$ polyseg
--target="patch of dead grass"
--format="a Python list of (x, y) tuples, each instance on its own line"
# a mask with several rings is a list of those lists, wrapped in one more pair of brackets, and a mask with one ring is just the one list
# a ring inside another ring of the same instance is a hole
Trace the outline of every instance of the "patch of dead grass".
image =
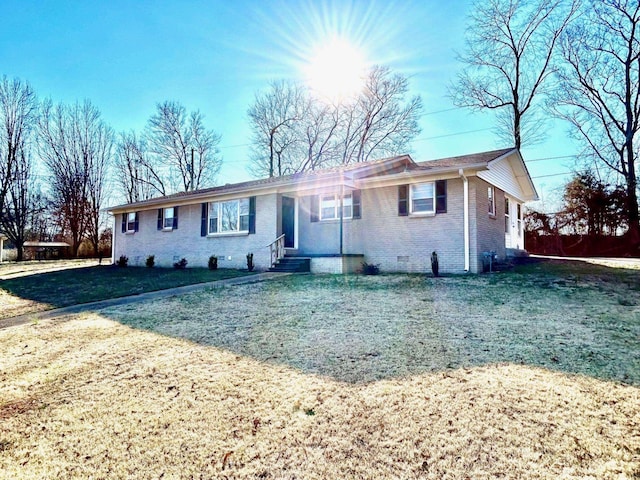
[(591, 478), (596, 479), (635, 478), (640, 475), (640, 392), (639, 388), (527, 366), (500, 364), (421, 374), (364, 384), (350, 384), (278, 364), (262, 362), (216, 348), (133, 329), (96, 315), (73, 316), (63, 322), (21, 326), (0, 331), (0, 403), (0, 409), (11, 412), (0, 420), (0, 478), (368, 478)]

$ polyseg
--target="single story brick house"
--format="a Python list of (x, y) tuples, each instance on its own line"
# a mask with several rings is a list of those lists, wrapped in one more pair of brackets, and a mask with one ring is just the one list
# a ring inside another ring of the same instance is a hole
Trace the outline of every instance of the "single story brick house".
[(246, 253), (253, 253), (256, 269), (267, 269), (291, 257), (306, 258), (312, 272), (346, 272), (358, 270), (363, 262), (378, 264), (382, 272), (430, 272), (432, 251), (437, 253), (441, 272), (456, 273), (482, 271), (485, 252), (495, 251), (498, 258), (504, 258), (510, 249), (524, 250), (522, 207), (524, 202), (538, 199), (537, 194), (520, 152), (512, 148), (417, 163), (408, 155), (297, 174), (221, 186), (176, 194), (109, 208), (115, 219), (113, 257), (128, 256), (130, 265), (144, 265), (147, 256), (154, 254), (157, 266), (170, 266), (184, 256), (190, 266), (206, 266), (210, 256), (217, 256), (219, 267), (246, 268)]

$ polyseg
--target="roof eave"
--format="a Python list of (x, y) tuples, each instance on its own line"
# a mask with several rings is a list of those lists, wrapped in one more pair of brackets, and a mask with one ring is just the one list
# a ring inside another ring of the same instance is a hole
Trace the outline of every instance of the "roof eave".
[(538, 194), (532, 179), (520, 151), (516, 148), (515, 148), (498, 157), (488, 162), (488, 164), (501, 161), (515, 154), (518, 161), (524, 172), (524, 175), (516, 175), (516, 179), (520, 182), (520, 179), (524, 179), (526, 184), (531, 189), (531, 194), (521, 200), (528, 201), (535, 201), (539, 200)]

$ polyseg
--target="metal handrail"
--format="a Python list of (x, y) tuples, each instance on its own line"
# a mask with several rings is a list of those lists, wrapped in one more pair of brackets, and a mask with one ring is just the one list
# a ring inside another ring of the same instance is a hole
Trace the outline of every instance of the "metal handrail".
[(284, 247), (285, 234), (282, 234), (272, 242), (272, 243), (268, 245), (270, 252), (271, 266), (274, 266), (277, 262), (279, 260), (284, 257), (285, 253), (285, 245)]

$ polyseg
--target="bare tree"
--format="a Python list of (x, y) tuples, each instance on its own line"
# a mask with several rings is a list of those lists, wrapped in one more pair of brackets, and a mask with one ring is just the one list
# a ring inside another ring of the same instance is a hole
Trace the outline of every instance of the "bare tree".
[(294, 147), (298, 139), (295, 130), (296, 123), (302, 121), (305, 108), (308, 104), (305, 90), (299, 83), (280, 81), (271, 83), (269, 89), (266, 93), (256, 95), (254, 103), (248, 110), (248, 114), (253, 132), (253, 163), (252, 172), (257, 176), (280, 176), (290, 173), (294, 173), (295, 156), (293, 152), (297, 153)]
[(351, 100), (333, 105), (316, 98), (300, 84), (281, 82), (272, 83), (268, 92), (256, 96), (256, 101), (248, 111), (253, 130), (253, 175), (279, 176), (329, 166), (340, 165), (370, 160), (375, 156), (393, 155), (407, 150), (412, 139), (419, 134), (418, 120), (422, 109), (422, 103), (419, 95), (405, 101), (409, 83), (405, 77), (395, 74), (385, 67), (374, 67), (367, 76), (362, 92)]
[(532, 144), (540, 141), (544, 131), (544, 120), (539, 114), (540, 103), (537, 98), (545, 92), (549, 77), (555, 69), (553, 60), (560, 36), (575, 14), (579, 2), (575, 0), (479, 0), (475, 2), (466, 33), (466, 53), (458, 58), (465, 66), (455, 83), (450, 88), (450, 96), (457, 106), (497, 111), (498, 117), (497, 133), (502, 140), (513, 143), (518, 150), (524, 144)]
[[(347, 147), (343, 155), (343, 163), (363, 162), (369, 160), (374, 156), (392, 155), (396, 153), (406, 151), (411, 140), (419, 134), (418, 120), (422, 110), (422, 102), (419, 96), (412, 97), (407, 103), (403, 104), (404, 98), (408, 90), (408, 81), (404, 76), (392, 73), (387, 67), (375, 66), (369, 73), (366, 79), (364, 91), (359, 96), (354, 106), (355, 115), (350, 114), (345, 117), (349, 119), (349, 124), (343, 131), (354, 132), (354, 136), (346, 133), (345, 138), (349, 139), (344, 143)], [(351, 120), (355, 120), (355, 129), (353, 124)]]
[(167, 192), (163, 178), (154, 170), (152, 160), (146, 149), (144, 141), (136, 136), (134, 131), (128, 133), (122, 132), (119, 136), (116, 149), (115, 162), (116, 181), (125, 197), (127, 202), (131, 203), (149, 199), (156, 195), (165, 196)]
[(32, 162), (25, 149), (21, 148), (12, 165), (11, 175), (12, 180), (8, 187), (5, 197), (5, 203), (0, 216), (0, 225), (3, 231), (17, 249), (17, 261), (23, 260), (24, 244), (30, 232), (31, 223), (35, 217), (43, 213), (43, 206), (40, 193), (36, 187), (32, 173)]
[(586, 6), (580, 21), (568, 29), (562, 40), (562, 55), (565, 61), (564, 68), (558, 72), (560, 86), (552, 102), (554, 112), (572, 124), (572, 131), (584, 144), (586, 157), (623, 177), (626, 186), (628, 233), (633, 242), (640, 242), (640, 229), (638, 207), (636, 163), (640, 155), (638, 136), (640, 129), (640, 3), (636, 0), (599, 0), (589, 2)]
[(300, 149), (299, 158), (300, 162), (297, 166), (295, 171), (305, 171), (320, 168), (337, 158), (337, 144), (335, 138), (340, 126), (340, 106), (315, 101), (312, 97), (307, 96), (305, 110), (306, 114), (296, 125), (297, 135), (300, 139)]
[(198, 110), (188, 114), (184, 106), (177, 102), (166, 101), (157, 105), (156, 113), (149, 119), (146, 132), (146, 138), (149, 151), (153, 156), (152, 173), (158, 178), (163, 179), (161, 183), (175, 191), (189, 191), (214, 184), (222, 162), (218, 147), (221, 137), (213, 131), (205, 128), (203, 123), (204, 117)]
[(16, 165), (20, 162), (29, 141), (29, 137), (35, 124), (37, 113), (37, 99), (35, 93), (30, 85), (18, 79), (9, 80), (5, 75), (0, 81), (0, 211), (4, 211), (5, 202), (9, 188), (15, 180), (14, 176), (19, 171)]
[(72, 243), (72, 254), (76, 257), (81, 240), (87, 235), (97, 252), (100, 226), (100, 209), (104, 196), (104, 185), (111, 158), (113, 142), (113, 131), (101, 120), (99, 110), (88, 101), (67, 106), (60, 104), (54, 106), (50, 100), (46, 100), (42, 105), (39, 123), (39, 152), (52, 177), (50, 185), (54, 209), (58, 214), (61, 227), (70, 235)]

